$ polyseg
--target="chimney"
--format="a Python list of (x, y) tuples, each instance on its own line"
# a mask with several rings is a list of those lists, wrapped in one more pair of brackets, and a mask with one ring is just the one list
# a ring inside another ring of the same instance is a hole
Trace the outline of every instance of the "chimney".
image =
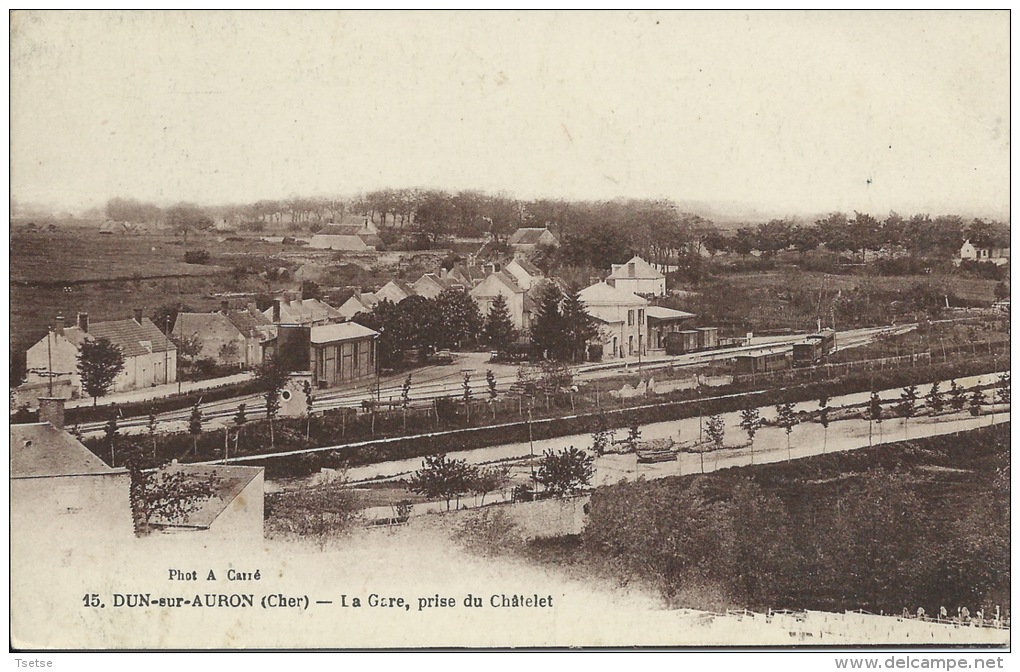
[(134, 312), (134, 321), (140, 325), (142, 324), (143, 309), (139, 308), (135, 308), (133, 312)]
[(276, 298), (273, 302), (272, 323), (279, 323), (281, 319), (281, 300)]
[(229, 309), (229, 301), (227, 300), (222, 300), (221, 303), (221, 312), (226, 315)]
[(88, 333), (89, 325), (89, 316), (87, 312), (79, 312), (77, 315), (77, 325), (80, 330), (84, 333)]
[(58, 430), (63, 430), (65, 426), (65, 402), (64, 398), (43, 397), (39, 397), (39, 418), (40, 422), (48, 422)]
[(55, 319), (55, 325), (54, 330), (57, 335), (64, 336), (64, 318), (62, 315), (58, 315)]

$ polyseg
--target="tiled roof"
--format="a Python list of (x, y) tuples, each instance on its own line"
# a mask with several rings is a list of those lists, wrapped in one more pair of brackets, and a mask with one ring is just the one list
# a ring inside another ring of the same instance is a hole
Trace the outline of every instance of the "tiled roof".
[(227, 508), (233, 501), (262, 471), (262, 467), (255, 467), (216, 465), (193, 465), (175, 464), (164, 468), (168, 473), (181, 472), (186, 480), (201, 481), (215, 478), (212, 496), (199, 503), (197, 508), (186, 515), (183, 521), (170, 522), (153, 516), (151, 523), (157, 526), (197, 528), (204, 529), (209, 527)]
[(236, 338), (237, 329), (226, 316), (219, 312), (210, 313), (179, 313), (171, 333), (176, 337), (183, 337), (187, 338), (194, 335), (204, 338), (215, 336), (222, 338)]
[[(296, 299), (292, 301), (280, 301), (280, 323), (307, 324), (313, 322), (343, 318), (342, 314), (334, 308), (323, 302), (316, 299)], [(262, 313), (266, 318), (271, 320), (273, 315), (273, 308), (269, 308)]]
[(528, 244), (534, 245), (538, 244), (541, 237), (548, 229), (544, 227), (542, 228), (520, 228), (514, 232), (508, 241), (509, 245)]
[(462, 265), (458, 264), (450, 271), (451, 275), (459, 277), (471, 283), (479, 282), (485, 279), (486, 274), (482, 267), (478, 265)]
[(115, 471), (67, 432), (57, 429), (47, 422), (22, 425), (11, 425), (10, 430), (10, 474), (12, 478), (109, 473)]
[[(141, 324), (132, 319), (92, 323), (89, 327), (89, 336), (96, 339), (105, 337), (120, 349), (124, 357), (130, 357), (148, 354), (153, 352), (176, 351), (176, 347), (152, 322), (149, 318), (142, 318)], [(148, 341), (148, 347), (141, 344)]]
[(539, 277), (543, 275), (541, 270), (531, 262), (522, 256), (521, 258), (516, 259), (517, 264), (530, 275), (534, 277)]
[(493, 275), (496, 277), (514, 291), (519, 293), (525, 291), (518, 283), (515, 277), (510, 273), (505, 270), (501, 270)]
[(253, 309), (248, 309), (239, 311), (228, 311), (226, 317), (241, 333), (247, 337), (253, 337), (262, 334), (257, 327), (266, 327), (272, 324), (270, 319), (266, 318), (261, 312)]

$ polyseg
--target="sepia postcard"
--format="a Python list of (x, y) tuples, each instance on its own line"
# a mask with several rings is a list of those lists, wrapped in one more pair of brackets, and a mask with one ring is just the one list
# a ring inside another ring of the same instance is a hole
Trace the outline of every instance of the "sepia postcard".
[(275, 11), (14, 11), (10, 13), (10, 647), (16, 666), (39, 666), (58, 652), (442, 649), (648, 649), (829, 652), (837, 667), (1001, 667), (1011, 644), (1010, 453), (1010, 15), (1008, 11)]

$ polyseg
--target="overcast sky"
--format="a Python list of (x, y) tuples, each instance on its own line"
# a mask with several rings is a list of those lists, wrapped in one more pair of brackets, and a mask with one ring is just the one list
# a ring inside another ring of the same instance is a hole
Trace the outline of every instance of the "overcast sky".
[(622, 196), (737, 203), (791, 214), (833, 210), (960, 212), (1005, 216), (1009, 206), (1009, 14), (985, 13), (483, 13), (15, 13), (11, 25), (11, 185), (15, 199), (71, 207), (98, 204), (118, 194), (165, 204), (185, 200), (214, 204), (301, 195), (351, 194), (364, 189), (419, 186), (509, 192), (520, 197), (610, 198)]

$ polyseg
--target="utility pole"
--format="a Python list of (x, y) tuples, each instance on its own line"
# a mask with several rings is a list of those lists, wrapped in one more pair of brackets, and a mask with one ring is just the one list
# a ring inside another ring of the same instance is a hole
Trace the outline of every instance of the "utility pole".
[(532, 492), (533, 500), (537, 492), (537, 478), (535, 470), (534, 461), (535, 456), (534, 451), (532, 425), (532, 410), (529, 398), (528, 429), (529, 433), (530, 459), (532, 483)]
[(165, 338), (164, 355), (164, 384), (169, 383), (168, 374), (168, 367), (169, 339), (168, 335), (170, 331), (170, 317), (168, 313), (166, 317), (166, 327), (164, 331)]
[[(177, 323), (179, 327), (178, 334), (179, 338), (178, 343), (179, 343), (177, 355), (177, 362), (179, 365), (180, 355), (180, 348), (183, 344), (182, 334), (183, 336), (183, 321), (181, 313), (183, 306), (178, 309), (177, 318)], [(178, 394), (182, 394), (182, 379), (179, 371), (177, 376), (178, 380)]]
[(47, 352), (48, 366), (47, 373), (48, 395), (51, 399), (53, 397), (52, 382), (53, 375), (52, 370), (51, 343), (54, 335), (52, 327), (49, 327), (47, 337)]

